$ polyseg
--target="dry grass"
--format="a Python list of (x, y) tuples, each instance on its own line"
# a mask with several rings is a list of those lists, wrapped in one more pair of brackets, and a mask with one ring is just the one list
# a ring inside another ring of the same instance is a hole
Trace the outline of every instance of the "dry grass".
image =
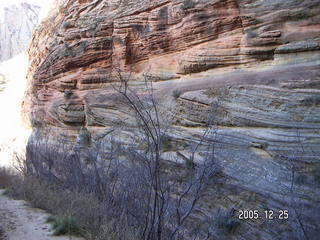
[(110, 216), (110, 212), (105, 203), (100, 201), (93, 195), (77, 191), (73, 191), (69, 189), (63, 189), (59, 186), (43, 182), (32, 176), (19, 176), (5, 169), (0, 169), (0, 186), (7, 189), (6, 194), (12, 198), (25, 200), (33, 205), (31, 206), (43, 209), (52, 214), (51, 221), (55, 236), (64, 234), (82, 236), (88, 239), (102, 240), (121, 239), (138, 239), (128, 226), (121, 224), (120, 225)]

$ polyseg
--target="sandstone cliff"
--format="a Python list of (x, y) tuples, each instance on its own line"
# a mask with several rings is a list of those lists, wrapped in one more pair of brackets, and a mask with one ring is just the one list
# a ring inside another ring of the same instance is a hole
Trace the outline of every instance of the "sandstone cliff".
[[(174, 128), (171, 132), (171, 137), (176, 146), (166, 152), (168, 156), (179, 151), (189, 151), (183, 147), (192, 137), (201, 135), (210, 104), (219, 103), (214, 116), (218, 126), (218, 145), (217, 152), (222, 169), (222, 187), (212, 186), (212, 195), (200, 206), (198, 218), (214, 216), (218, 208), (257, 209), (281, 209), (289, 206), (292, 180), (292, 159), (299, 159), (295, 163), (294, 200), (299, 207), (298, 211), (291, 213), (289, 221), (269, 222), (243, 222), (235, 239), (298, 239), (302, 235), (297, 218), (301, 220), (308, 239), (318, 239), (315, 233), (319, 232), (320, 212), (319, 206), (320, 188), (319, 176), (320, 160), (320, 7), (320, 0), (295, 0), (273, 1), (245, 0), (124, 0), (102, 1), (70, 0), (62, 3), (56, 13), (52, 14), (35, 32), (29, 51), (31, 63), (29, 70), (29, 87), (23, 110), (30, 113), (35, 134), (29, 141), (43, 141), (42, 129), (54, 129), (53, 142), (62, 138), (72, 145), (81, 127), (86, 126), (94, 138), (107, 129), (112, 128), (130, 117), (113, 96), (110, 84), (117, 80), (107, 73), (114, 67), (132, 71), (136, 84), (142, 73), (147, 72), (154, 80), (155, 91), (162, 99), (162, 104), (175, 113)], [(73, 95), (72, 101), (65, 96), (71, 91)]]
[(34, 28), (38, 23), (39, 10), (40, 10), (38, 6), (33, 5), (26, 3), (19, 4), (6, 6), (4, 9), (0, 9), (0, 61), (3, 61), (9, 59), (27, 49)]

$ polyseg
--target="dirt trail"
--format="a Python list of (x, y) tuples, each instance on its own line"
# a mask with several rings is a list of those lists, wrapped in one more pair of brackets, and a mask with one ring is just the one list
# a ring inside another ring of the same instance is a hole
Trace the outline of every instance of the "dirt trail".
[(62, 237), (55, 237), (51, 235), (50, 229), (50, 225), (45, 223), (47, 218), (49, 215), (42, 210), (30, 207), (25, 201), (11, 199), (3, 195), (4, 190), (0, 190), (0, 240), (71, 240), (84, 240), (79, 238), (66, 236)]

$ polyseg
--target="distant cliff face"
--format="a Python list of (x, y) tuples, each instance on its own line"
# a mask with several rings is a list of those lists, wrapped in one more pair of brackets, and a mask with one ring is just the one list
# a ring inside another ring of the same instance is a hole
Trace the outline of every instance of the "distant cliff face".
[(15, 5), (10, 5), (4, 8), (0, 14), (0, 61), (3, 61), (9, 59), (14, 56), (27, 49), (29, 43), (32, 35), (32, 31), (38, 23), (38, 19), (40, 7), (26, 3), (22, 3)]
[[(272, 1), (250, 0), (123, 0), (103, 1), (70, 0), (65, 2), (35, 31), (29, 52), (31, 62), (29, 70), (29, 88), (23, 111), (30, 113), (35, 133), (31, 141), (41, 141), (46, 138), (41, 131), (51, 129), (52, 142), (61, 138), (73, 145), (81, 127), (86, 127), (94, 138), (107, 128), (114, 128), (120, 123), (129, 124), (128, 112), (118, 103), (111, 86), (117, 79), (108, 74), (111, 68), (118, 67), (126, 71), (133, 71), (133, 78), (137, 80), (146, 71), (154, 80), (155, 93), (161, 96), (164, 106), (171, 106), (170, 111), (175, 114), (174, 129), (170, 136), (180, 150), (190, 138), (201, 134), (210, 105), (214, 102), (220, 103), (214, 115), (218, 127), (219, 159), (225, 179), (219, 196), (211, 193), (212, 199), (201, 206), (204, 214), (214, 215), (218, 208), (229, 209), (234, 207), (246, 209), (258, 209), (262, 208), (281, 209), (289, 207), (289, 196), (292, 191), (291, 183), (295, 181), (294, 196), (297, 206), (308, 206), (308, 212), (297, 210), (289, 221), (273, 223), (260, 222), (244, 223), (239, 239), (297, 239), (297, 216), (303, 218), (308, 239), (317, 239), (316, 234), (319, 229), (320, 210), (316, 203), (319, 199), (320, 137), (320, 0), (294, 0)], [(178, 150), (172, 147), (166, 152), (173, 155)], [(292, 168), (297, 172), (292, 179)], [(291, 160), (298, 158), (293, 167)], [(71, 92), (72, 98), (65, 97)]]

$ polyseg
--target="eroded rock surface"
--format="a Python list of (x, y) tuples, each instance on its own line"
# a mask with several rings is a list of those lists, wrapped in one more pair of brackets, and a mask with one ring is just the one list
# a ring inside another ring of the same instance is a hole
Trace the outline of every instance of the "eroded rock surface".
[[(117, 80), (109, 71), (113, 68), (120, 68), (128, 72), (132, 71), (132, 83), (140, 86), (139, 77), (145, 72), (154, 79), (155, 94), (159, 97), (164, 111), (175, 116), (173, 129), (169, 133), (174, 143), (163, 156), (169, 157), (188, 150), (188, 142), (202, 135), (212, 104), (214, 119), (217, 125), (217, 157), (221, 163), (222, 172), (217, 185), (212, 183), (212, 190), (197, 212), (196, 218), (202, 220), (213, 217), (219, 209), (290, 209), (289, 221), (243, 221), (234, 239), (316, 239), (320, 221), (319, 199), (320, 195), (319, 169), (320, 139), (320, 0), (296, 0), (274, 1), (242, 0), (170, 0), (82, 1), (70, 0), (65, 2), (36, 30), (29, 52), (31, 63), (29, 71), (29, 88), (24, 106), (25, 112), (30, 111), (35, 134), (29, 141), (43, 141), (41, 130), (51, 129), (53, 141), (63, 140), (73, 145), (81, 127), (86, 127), (95, 139), (100, 139), (106, 129), (114, 129), (121, 123), (131, 126), (132, 118), (127, 109), (120, 104), (112, 86)], [(124, 136), (132, 134), (129, 130)]]

